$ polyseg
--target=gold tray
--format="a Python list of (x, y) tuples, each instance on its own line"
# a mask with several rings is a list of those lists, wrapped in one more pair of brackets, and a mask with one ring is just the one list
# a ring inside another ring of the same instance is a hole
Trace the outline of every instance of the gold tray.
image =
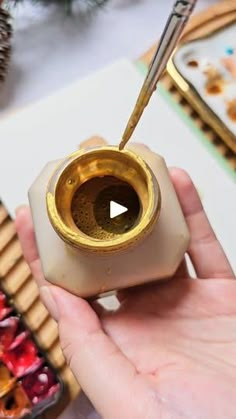
[[(181, 86), (172, 74), (170, 70), (171, 66), (171, 61), (170, 59), (169, 69), (164, 75), (162, 79), (162, 83), (166, 89), (177, 103), (183, 108), (186, 114), (190, 117), (197, 127), (201, 129), (204, 133), (209, 142), (211, 142), (217, 150), (227, 161), (230, 167), (236, 172), (236, 156), (235, 141), (231, 139), (228, 135), (225, 135), (225, 130), (222, 134), (222, 125), (221, 129), (217, 129), (214, 118), (206, 117), (206, 115), (203, 111), (204, 108), (190, 98), (189, 91), (186, 92)], [(228, 25), (236, 21), (236, 13), (235, 0), (226, 0), (218, 3), (204, 11), (194, 16), (186, 27), (181, 43), (192, 41), (206, 36), (211, 33), (220, 29), (225, 25)], [(151, 49), (142, 56), (141, 60), (145, 65), (149, 65), (157, 45), (154, 45)]]

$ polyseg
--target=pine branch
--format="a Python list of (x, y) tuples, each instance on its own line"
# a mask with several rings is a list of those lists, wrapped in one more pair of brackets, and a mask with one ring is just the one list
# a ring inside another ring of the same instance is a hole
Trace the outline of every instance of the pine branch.
[[(72, 9), (72, 4), (76, 1), (80, 2), (82, 5), (82, 3), (89, 9), (91, 9), (95, 7), (100, 7), (104, 5), (108, 0), (32, 0), (32, 3), (36, 3), (34, 4), (40, 3), (44, 5), (45, 6), (52, 4), (57, 4), (62, 7), (64, 8), (67, 13), (70, 13)], [(9, 10), (19, 4), (24, 2), (24, 0), (0, 0), (0, 5), (2, 1), (2, 5), (6, 6)]]
[(8, 70), (9, 60), (10, 60), (11, 48), (11, 36), (12, 32), (10, 20), (10, 16), (8, 12), (2, 9), (1, 5), (1, 1), (0, 4), (0, 83), (4, 81)]

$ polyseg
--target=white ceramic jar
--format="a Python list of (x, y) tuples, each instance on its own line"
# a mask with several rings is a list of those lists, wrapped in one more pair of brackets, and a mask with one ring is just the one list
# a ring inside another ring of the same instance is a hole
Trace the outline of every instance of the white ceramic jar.
[[(48, 163), (29, 190), (29, 197), (33, 218), (38, 248), (45, 277), (48, 281), (82, 297), (89, 298), (117, 290), (171, 277), (177, 269), (183, 258), (189, 244), (189, 232), (164, 160), (160, 155), (149, 160), (148, 153), (140, 157), (135, 146), (130, 146), (120, 152), (117, 147), (103, 146), (90, 149), (82, 149), (61, 160)], [(110, 213), (111, 202), (127, 210), (113, 218)]]

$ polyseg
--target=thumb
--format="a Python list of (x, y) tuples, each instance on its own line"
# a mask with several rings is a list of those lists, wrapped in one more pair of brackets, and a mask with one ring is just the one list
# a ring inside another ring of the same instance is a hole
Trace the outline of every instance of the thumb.
[[(134, 384), (134, 379), (137, 374), (134, 367), (105, 332), (98, 317), (87, 301), (73, 295), (60, 288), (53, 286), (42, 286), (40, 292), (41, 296), (46, 306), (54, 318), (58, 323), (61, 346), (67, 361), (81, 387), (102, 417), (114, 417), (114, 411), (121, 411), (121, 407)], [(129, 405), (132, 404), (129, 396)]]

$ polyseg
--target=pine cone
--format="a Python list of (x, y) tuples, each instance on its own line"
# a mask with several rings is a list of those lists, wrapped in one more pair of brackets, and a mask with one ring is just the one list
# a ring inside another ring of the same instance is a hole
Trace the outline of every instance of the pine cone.
[(8, 12), (0, 7), (0, 82), (3, 82), (7, 73), (11, 50), (11, 42), (12, 28), (10, 22), (10, 16)]

